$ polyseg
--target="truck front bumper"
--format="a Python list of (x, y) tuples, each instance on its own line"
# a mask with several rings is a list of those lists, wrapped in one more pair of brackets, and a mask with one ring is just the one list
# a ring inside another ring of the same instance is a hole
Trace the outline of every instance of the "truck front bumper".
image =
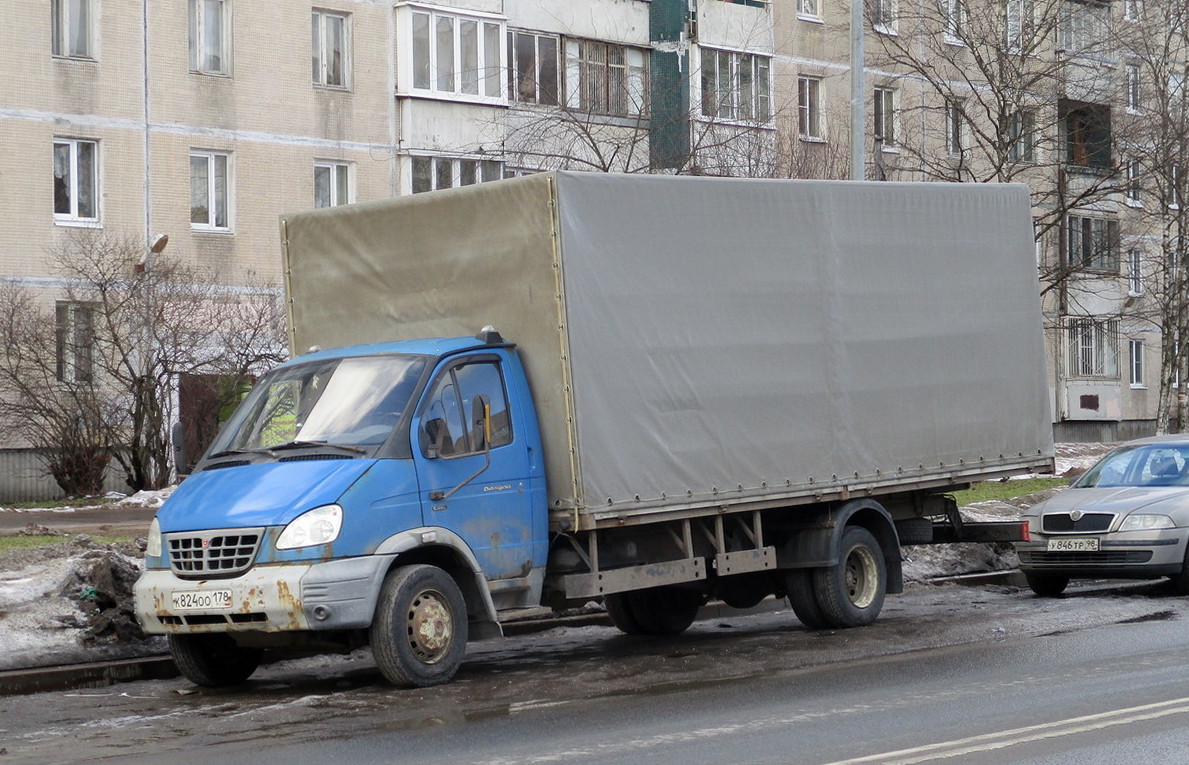
[(141, 576), (134, 588), (136, 616), (145, 632), (151, 634), (186, 634), (216, 632), (276, 632), (363, 629), (371, 624), (378, 593), (392, 556), (370, 556), (310, 564), (260, 565), (235, 578), (194, 580), (181, 579), (168, 570), (150, 569)]

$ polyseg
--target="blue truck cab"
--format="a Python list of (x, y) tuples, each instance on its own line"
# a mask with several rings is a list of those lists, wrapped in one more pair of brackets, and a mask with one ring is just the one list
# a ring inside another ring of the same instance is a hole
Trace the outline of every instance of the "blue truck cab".
[(548, 551), (548, 513), (540, 436), (525, 373), (514, 347), (488, 327), (476, 337), (393, 342), (313, 351), (271, 370), (249, 393), (193, 472), (162, 506), (150, 528), (145, 571), (136, 586), (137, 616), (148, 633), (168, 635), (173, 658), (184, 675), (200, 685), (221, 685), (246, 679), (255, 669), (265, 649), (350, 649), (370, 643), (383, 675), (399, 685), (428, 685), (449, 680), (461, 661), (468, 638), (499, 634), (499, 612), (538, 604)]

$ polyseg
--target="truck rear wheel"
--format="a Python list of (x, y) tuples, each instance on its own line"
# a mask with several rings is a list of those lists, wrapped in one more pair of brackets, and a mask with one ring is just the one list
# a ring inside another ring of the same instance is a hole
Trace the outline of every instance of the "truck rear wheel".
[(815, 595), (823, 615), (830, 626), (844, 628), (861, 626), (872, 623), (881, 612), (887, 585), (886, 563), (881, 547), (871, 532), (861, 526), (850, 526), (843, 531), (839, 547), (839, 562), (833, 566), (814, 569), (813, 577)]
[(382, 586), (374, 620), (369, 632), (370, 643), (377, 666), (388, 681), (400, 687), (425, 687), (449, 682), (462, 663), (468, 636), (468, 626), (465, 600), (453, 578), (442, 569), (429, 565), (411, 565), (390, 572)]
[(180, 673), (196, 685), (207, 687), (217, 687), (238, 684), (248, 679), (259, 666), (262, 655), (262, 649), (241, 647), (228, 635), (221, 633), (188, 635), (170, 635), (168, 639), (171, 656)]
[(676, 587), (660, 587), (644, 590), (608, 594), (603, 598), (613, 624), (624, 633), (634, 635), (675, 635), (684, 631), (692, 624), (706, 597), (700, 592)]
[(797, 618), (807, 630), (819, 630), (832, 626), (823, 613), (814, 590), (814, 582), (813, 569), (806, 568), (790, 569), (785, 576), (787, 595), (790, 604)]

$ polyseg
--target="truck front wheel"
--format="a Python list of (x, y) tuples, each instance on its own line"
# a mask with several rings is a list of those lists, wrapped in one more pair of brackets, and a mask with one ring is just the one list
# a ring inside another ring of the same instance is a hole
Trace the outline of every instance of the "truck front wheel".
[(676, 635), (686, 630), (693, 622), (706, 599), (704, 594), (698, 591), (674, 587), (660, 587), (643, 590), (609, 594), (603, 598), (612, 622), (623, 632), (634, 635)]
[(885, 560), (881, 547), (871, 532), (861, 526), (849, 526), (842, 534), (839, 547), (839, 561), (836, 565), (815, 569), (813, 575), (816, 598), (824, 617), (830, 626), (842, 628), (862, 626), (873, 622), (881, 611), (886, 591), (887, 573)]
[(249, 678), (259, 666), (263, 651), (257, 648), (248, 648), (237, 645), (231, 637), (222, 633), (211, 634), (170, 635), (168, 639), (171, 656), (180, 673), (196, 685), (207, 687), (217, 687), (237, 684)]
[(375, 616), (369, 634), (373, 655), (379, 669), (388, 681), (401, 687), (425, 687), (449, 682), (462, 663), (468, 637), (466, 604), (460, 590), (450, 575), (435, 566), (419, 564), (396, 569), (387, 576), (381, 590)]

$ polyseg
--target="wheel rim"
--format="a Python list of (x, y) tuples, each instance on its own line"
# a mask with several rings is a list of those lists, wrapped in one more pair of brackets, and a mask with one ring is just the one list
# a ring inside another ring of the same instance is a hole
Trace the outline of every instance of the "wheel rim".
[(453, 641), (454, 632), (453, 617), (444, 597), (436, 591), (427, 590), (418, 594), (410, 605), (407, 620), (409, 644), (415, 656), (425, 664), (434, 664), (443, 659), (449, 651)]
[(857, 608), (866, 608), (872, 605), (877, 596), (878, 578), (876, 561), (872, 552), (865, 547), (856, 547), (850, 551), (847, 557), (844, 569), (844, 582), (848, 599)]

